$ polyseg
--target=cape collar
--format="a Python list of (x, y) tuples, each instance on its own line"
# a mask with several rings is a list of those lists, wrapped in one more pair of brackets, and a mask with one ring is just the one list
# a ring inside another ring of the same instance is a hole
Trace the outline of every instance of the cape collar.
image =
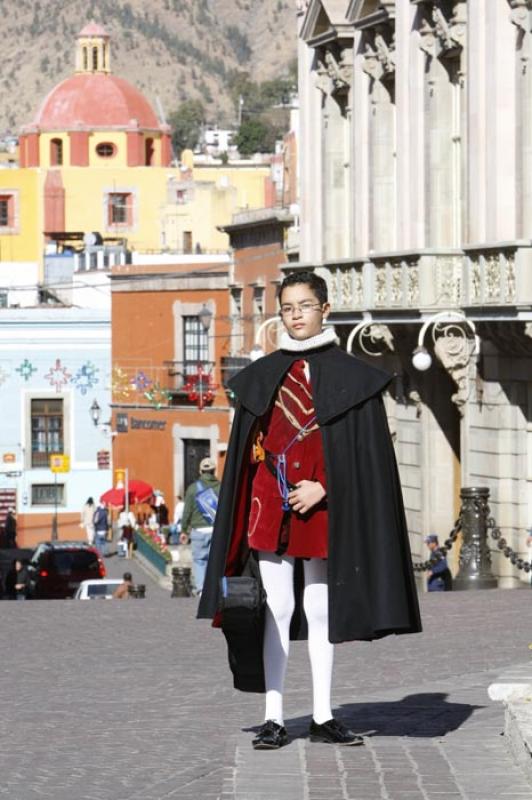
[(348, 410), (384, 390), (390, 381), (392, 376), (380, 369), (372, 366), (347, 353), (335, 344), (330, 344), (300, 353), (279, 350), (250, 364), (229, 381), (229, 386), (244, 407), (257, 417), (263, 416), (271, 406), (277, 389), (293, 362), (302, 358), (309, 362), (314, 405), (319, 423), (324, 424)]

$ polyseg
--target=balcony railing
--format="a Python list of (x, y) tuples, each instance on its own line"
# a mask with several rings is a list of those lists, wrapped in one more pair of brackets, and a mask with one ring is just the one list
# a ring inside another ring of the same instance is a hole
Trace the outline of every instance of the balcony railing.
[(327, 281), (332, 308), (336, 312), (424, 309), (446, 309), (454, 307), (499, 307), (532, 304), (532, 242), (509, 242), (450, 250), (430, 250), (408, 253), (377, 254), (367, 259), (327, 262), (315, 269)]

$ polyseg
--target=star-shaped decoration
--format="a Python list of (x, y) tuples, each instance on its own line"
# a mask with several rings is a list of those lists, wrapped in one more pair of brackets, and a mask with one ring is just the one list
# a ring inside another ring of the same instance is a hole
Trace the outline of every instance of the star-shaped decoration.
[(49, 381), (50, 385), (55, 386), (56, 392), (60, 392), (63, 387), (71, 380), (71, 376), (66, 367), (62, 366), (61, 359), (55, 359), (55, 365), (51, 367), (48, 373), (44, 377)]
[(127, 373), (121, 367), (114, 367), (112, 371), (111, 382), (111, 388), (113, 399), (120, 400), (126, 400), (131, 396), (133, 389), (132, 382)]
[(90, 389), (99, 382), (99, 380), (96, 374), (99, 370), (92, 362), (87, 361), (78, 371), (72, 379), (72, 382), (81, 393), (82, 395), (86, 395)]
[(170, 392), (163, 387), (158, 382), (154, 382), (148, 391), (144, 391), (144, 396), (151, 404), (154, 408), (159, 409), (168, 404), (168, 400), (170, 396)]
[(150, 388), (153, 382), (143, 371), (139, 371), (134, 377), (131, 382), (135, 389), (140, 392), (144, 392)]
[(33, 373), (38, 371), (26, 357), (21, 364), (17, 367), (15, 371), (19, 373), (20, 375), (26, 382), (31, 379)]

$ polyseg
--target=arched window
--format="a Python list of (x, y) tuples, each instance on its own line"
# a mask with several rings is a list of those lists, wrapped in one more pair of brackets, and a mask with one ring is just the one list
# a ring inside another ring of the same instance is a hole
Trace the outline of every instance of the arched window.
[(95, 71), (99, 70), (98, 69), (98, 48), (93, 46), (92, 51), (92, 69)]
[(63, 164), (63, 143), (62, 139), (58, 138), (53, 138), (50, 143), (50, 162), (51, 166), (59, 166)]
[(152, 166), (154, 162), (154, 142), (153, 138), (147, 138), (145, 141), (145, 166)]
[(86, 70), (88, 69), (88, 52), (87, 47), (83, 47), (82, 51), (83, 63), (83, 69)]

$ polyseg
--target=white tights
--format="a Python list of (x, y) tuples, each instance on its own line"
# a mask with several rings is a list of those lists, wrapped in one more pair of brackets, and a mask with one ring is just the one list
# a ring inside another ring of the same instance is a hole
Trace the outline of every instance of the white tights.
[[(289, 629), (294, 607), (293, 576), (294, 558), (261, 551), (259, 555), (260, 573), (267, 597), (264, 643), (264, 661), (266, 688), (265, 720), (273, 720), (283, 725), (283, 689), (289, 650)], [(327, 561), (315, 558), (303, 561), (305, 585), (303, 599), (303, 605), (308, 624), (308, 647), (311, 666), (313, 690), (313, 718), (319, 725), (332, 718), (331, 703), (331, 688), (334, 646), (328, 641), (328, 606)]]

